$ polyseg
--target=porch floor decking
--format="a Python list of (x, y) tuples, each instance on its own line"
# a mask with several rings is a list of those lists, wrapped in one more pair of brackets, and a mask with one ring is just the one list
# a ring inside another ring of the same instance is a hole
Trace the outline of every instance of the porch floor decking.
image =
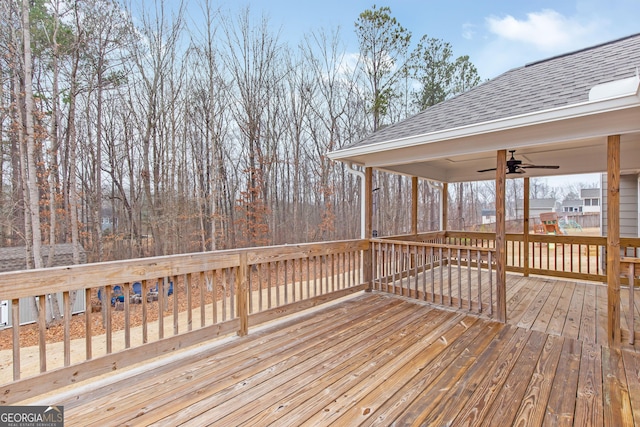
[(252, 331), (248, 336), (234, 338), (220, 344), (167, 357), (146, 369), (138, 368), (45, 397), (39, 404), (57, 404), (65, 406), (65, 425), (176, 425), (374, 425), (607, 425), (616, 426), (640, 424), (640, 355), (631, 347), (619, 352), (600, 345), (606, 329), (606, 304), (600, 307), (607, 288), (544, 278), (508, 276), (509, 323), (505, 325), (484, 317), (459, 311), (438, 309), (421, 302), (380, 292), (365, 293), (274, 326)]

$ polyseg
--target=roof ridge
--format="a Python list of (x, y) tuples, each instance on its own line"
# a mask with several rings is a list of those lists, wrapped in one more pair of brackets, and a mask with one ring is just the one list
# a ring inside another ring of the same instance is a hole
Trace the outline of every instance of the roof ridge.
[(620, 42), (634, 37), (640, 36), (640, 33), (637, 33), (629, 35), (617, 39), (608, 41), (595, 45), (579, 49), (574, 51), (568, 52), (550, 57), (543, 59), (531, 62), (524, 65), (525, 68), (561, 58), (574, 55), (580, 53)]

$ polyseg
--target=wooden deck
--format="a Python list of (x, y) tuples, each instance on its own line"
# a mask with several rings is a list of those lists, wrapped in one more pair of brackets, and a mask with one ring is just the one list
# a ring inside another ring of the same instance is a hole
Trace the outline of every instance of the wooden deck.
[(65, 425), (174, 425), (222, 425), (226, 426), (299, 425), (593, 425), (618, 426), (640, 424), (640, 356), (632, 346), (618, 352), (604, 346), (606, 324), (606, 287), (549, 279), (508, 276), (508, 325), (475, 314), (435, 308), (423, 302), (379, 292), (363, 294), (239, 337), (179, 353), (23, 403), (60, 404), (65, 406)]

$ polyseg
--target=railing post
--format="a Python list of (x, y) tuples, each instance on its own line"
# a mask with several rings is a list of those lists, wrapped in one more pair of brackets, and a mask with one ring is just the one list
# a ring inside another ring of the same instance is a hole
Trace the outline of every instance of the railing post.
[(529, 258), (529, 243), (530, 221), (529, 215), (530, 197), (530, 182), (528, 177), (524, 177), (524, 193), (523, 227), (523, 273), (524, 277), (528, 277), (530, 273)]
[(608, 306), (608, 342), (610, 347), (617, 347), (621, 344), (620, 317), (620, 220), (619, 212), (620, 204), (620, 135), (608, 136), (607, 147), (607, 260)]
[(245, 251), (239, 254), (239, 265), (236, 277), (236, 286), (237, 292), (236, 296), (237, 306), (237, 315), (240, 320), (240, 328), (238, 332), (238, 336), (244, 336), (248, 334), (248, 300), (249, 296), (248, 281), (249, 283), (248, 276), (251, 273), (247, 267), (247, 255)]
[[(365, 167), (365, 193), (363, 196), (365, 199), (365, 236), (361, 236), (366, 239), (370, 239), (372, 236), (373, 226), (372, 222), (373, 216), (373, 188), (372, 167)], [(369, 242), (369, 246), (367, 250), (363, 252), (363, 281), (368, 284), (366, 291), (369, 292), (373, 290), (373, 263), (372, 259), (373, 253), (371, 240)]]

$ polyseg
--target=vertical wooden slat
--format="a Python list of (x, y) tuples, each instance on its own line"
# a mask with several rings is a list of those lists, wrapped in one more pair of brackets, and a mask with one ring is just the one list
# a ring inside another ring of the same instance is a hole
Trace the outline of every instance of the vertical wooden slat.
[(164, 321), (165, 301), (164, 284), (165, 278), (156, 280), (156, 288), (158, 299), (158, 321), (157, 319), (158, 325), (158, 338), (163, 340), (164, 336)]
[(131, 344), (131, 337), (130, 314), (130, 310), (131, 288), (131, 283), (124, 283), (124, 330), (125, 344), (125, 348), (130, 348)]
[[(188, 273), (183, 278), (186, 291), (187, 301), (187, 331), (191, 331), (193, 327), (192, 304), (192, 294), (191, 290), (192, 284), (192, 274)], [(178, 299), (176, 294), (176, 290), (174, 286), (174, 307), (178, 307)]]
[(267, 307), (268, 309), (272, 308), (272, 287), (273, 289), (271, 278), (272, 263), (267, 263), (267, 293), (268, 300)]
[(471, 249), (467, 249), (467, 275), (468, 297), (468, 310), (471, 311), (472, 309), (472, 289), (471, 285), (472, 269), (472, 260)]
[[(201, 323), (200, 327), (202, 328), (206, 325), (205, 318), (206, 315), (205, 310), (205, 290), (206, 276), (204, 271), (199, 272), (199, 279), (198, 284), (199, 282), (200, 300), (200, 315)], [(213, 304), (216, 303), (214, 299)]]
[(291, 262), (292, 278), (291, 282), (292, 292), (292, 302), (296, 302), (296, 259), (292, 259)]
[(620, 214), (620, 135), (608, 136), (607, 147), (607, 263), (608, 301), (608, 341), (610, 347), (618, 348), (621, 342), (620, 319)]
[(105, 297), (106, 307), (102, 307), (104, 311), (106, 309), (105, 335), (106, 337), (106, 353), (111, 354), (113, 349), (112, 346), (113, 342), (112, 319), (112, 309), (111, 300), (113, 292), (113, 287), (110, 285), (104, 287), (105, 291)]
[(71, 362), (71, 333), (70, 329), (72, 314), (72, 309), (70, 301), (70, 294), (69, 291), (63, 292), (63, 306), (64, 312), (63, 316), (64, 328), (64, 367), (70, 366)]
[(236, 281), (238, 272), (238, 268), (229, 268), (226, 274), (231, 274), (231, 279), (228, 280), (229, 288), (230, 288), (229, 303), (230, 308), (229, 310), (230, 318), (234, 319), (237, 313), (235, 308), (236, 304), (236, 294), (238, 290), (236, 288)]
[(46, 372), (46, 334), (45, 336), (46, 328), (46, 295), (40, 295), (38, 301), (39, 310), (38, 315), (39, 356), (40, 372)]
[[(212, 310), (213, 324), (218, 323), (218, 300), (219, 302), (218, 295), (218, 285), (217, 270), (212, 270), (211, 277), (212, 285), (213, 299)], [(224, 296), (221, 297), (224, 299)]]
[(434, 247), (430, 247), (430, 259), (431, 281), (431, 301), (435, 303), (435, 263), (434, 259), (435, 253)]
[(440, 295), (440, 304), (444, 304), (444, 273), (443, 268), (444, 270), (443, 261), (443, 252), (442, 247), (440, 247), (438, 252), (439, 258), (439, 263)]
[(451, 248), (448, 248), (447, 252), (447, 256), (448, 278), (448, 288), (449, 306), (453, 305), (452, 304), (452, 275), (451, 254)]
[(506, 206), (505, 202), (506, 184), (506, 150), (498, 150), (497, 154), (496, 177), (496, 238), (495, 242), (496, 258), (496, 274), (497, 296), (497, 315), (498, 321), (505, 323), (506, 319), (506, 261), (507, 257), (506, 250), (506, 219), (505, 212)]
[(20, 379), (21, 366), (20, 345), (20, 318), (19, 299), (15, 298), (17, 299), (12, 299), (12, 346), (13, 368), (13, 380), (16, 381)]
[(222, 322), (226, 321), (227, 319), (227, 270), (222, 268), (221, 273), (221, 279), (222, 301), (221, 307), (222, 311), (222, 315), (221, 318)]
[(482, 262), (482, 255), (480, 250), (477, 250), (477, 283), (478, 281), (477, 290), (477, 296), (478, 312), (481, 313), (482, 311), (482, 268), (481, 270)]
[(493, 283), (492, 262), (492, 253), (488, 251), (488, 264), (489, 286), (489, 314), (492, 315), (493, 313)]
[(148, 302), (147, 298), (148, 292), (148, 280), (142, 280), (142, 342), (147, 344), (148, 340)]
[(458, 279), (458, 308), (462, 308), (462, 281), (461, 260), (461, 250), (459, 247), (457, 250), (457, 259), (458, 263), (457, 267)]
[(85, 301), (86, 305), (85, 312), (85, 356), (86, 360), (92, 360), (92, 318), (91, 313), (92, 309), (91, 298), (92, 288), (85, 288)]
[(240, 252), (240, 264), (237, 270), (235, 281), (237, 293), (237, 315), (240, 320), (240, 328), (238, 332), (238, 336), (244, 336), (248, 334), (248, 326), (249, 322), (248, 319), (249, 315), (248, 310), (248, 304), (249, 292), (247, 278), (247, 274), (248, 270), (247, 265), (247, 256), (246, 252)]
[[(179, 291), (178, 283), (177, 282), (178, 276), (172, 276), (165, 284), (163, 281), (163, 292), (166, 296), (166, 304), (169, 298), (168, 291), (172, 285), (173, 287), (173, 334), (178, 336), (179, 332), (179, 315), (178, 298), (177, 298)], [(183, 277), (183, 283), (185, 286), (185, 292), (186, 290), (185, 275)], [(173, 285), (170, 284), (173, 283)]]
[(634, 302), (635, 280), (635, 263), (630, 262), (628, 271), (629, 271), (628, 278), (629, 276), (629, 329), (630, 333), (629, 340), (629, 344), (634, 344), (635, 326), (634, 314), (635, 310)]

